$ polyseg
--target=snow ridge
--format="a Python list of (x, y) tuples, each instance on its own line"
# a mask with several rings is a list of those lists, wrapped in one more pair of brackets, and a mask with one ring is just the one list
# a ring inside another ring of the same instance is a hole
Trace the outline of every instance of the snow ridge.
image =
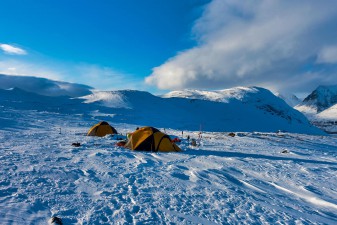
[(181, 91), (173, 91), (166, 94), (161, 97), (166, 98), (174, 98), (172, 97), (180, 98), (197, 99), (214, 101), (227, 103), (234, 99), (242, 101), (244, 101), (245, 96), (246, 96), (250, 93), (256, 93), (261, 89), (257, 87), (236, 87), (234, 88), (226, 89), (214, 91), (192, 90), (189, 89)]

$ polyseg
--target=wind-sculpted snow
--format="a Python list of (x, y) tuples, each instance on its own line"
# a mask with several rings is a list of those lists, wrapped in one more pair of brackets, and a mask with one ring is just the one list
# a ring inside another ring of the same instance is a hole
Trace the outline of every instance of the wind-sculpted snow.
[[(53, 215), (62, 218), (64, 224), (200, 224), (337, 224), (337, 193), (336, 189), (337, 177), (337, 138), (333, 136), (315, 136), (285, 133), (240, 132), (234, 138), (223, 132), (204, 132), (200, 141), (197, 132), (184, 130), (184, 139), (180, 130), (165, 129), (167, 133), (182, 138), (180, 145), (184, 152), (176, 153), (163, 153), (135, 152), (116, 146), (116, 137), (108, 136), (101, 138), (84, 136), (89, 128), (96, 122), (98, 118), (74, 114), (25, 109), (3, 106), (0, 112), (0, 224), (45, 224)], [(126, 123), (109, 122), (122, 134), (133, 131), (136, 126)], [(198, 146), (192, 147), (187, 144), (186, 135), (197, 139)], [(80, 147), (71, 146), (73, 142), (81, 143)], [(3, 120), (9, 121), (3, 126)], [(17, 121), (14, 126), (11, 121)]]

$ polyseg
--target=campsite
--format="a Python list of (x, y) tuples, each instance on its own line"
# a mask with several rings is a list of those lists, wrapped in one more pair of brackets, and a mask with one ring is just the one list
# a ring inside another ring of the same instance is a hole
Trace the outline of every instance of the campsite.
[(253, 0), (249, 1), (227, 0), (56, 0), (1, 0), (0, 9), (0, 225), (337, 225), (337, 0)]
[[(228, 132), (203, 132), (202, 139), (198, 140), (199, 131), (184, 130), (184, 139), (181, 135), (181, 130), (166, 128), (166, 133), (182, 139), (178, 145), (182, 152), (155, 152), (133, 151), (116, 145), (119, 139), (142, 126), (108, 121), (122, 136), (108, 134), (103, 137), (87, 136), (88, 131), (101, 120), (86, 117), (31, 110), (18, 111), (13, 109), (0, 116), (8, 128), (0, 130), (0, 138), (7, 141), (0, 143), (1, 154), (0, 161), (2, 168), (1, 174), (0, 217), (0, 224), (46, 224), (49, 219), (54, 216), (61, 218), (64, 224), (221, 224), (235, 224), (239, 221), (243, 224), (290, 224), (296, 221), (301, 224), (336, 224), (337, 203), (335, 190), (337, 165), (336, 159), (337, 137), (288, 133), (236, 132), (231, 137)], [(192, 146), (187, 143), (187, 135), (197, 140), (197, 146)], [(15, 126), (3, 118), (14, 120), (20, 117), (21, 123)], [(81, 143), (80, 147), (72, 146), (73, 142)]]

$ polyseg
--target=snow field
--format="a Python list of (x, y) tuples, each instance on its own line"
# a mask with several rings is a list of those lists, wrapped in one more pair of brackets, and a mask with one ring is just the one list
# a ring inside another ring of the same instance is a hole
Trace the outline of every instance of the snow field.
[[(111, 135), (103, 138), (86, 137), (85, 133), (97, 120), (83, 117), (44, 112), (14, 110), (9, 113), (0, 113), (1, 121), (20, 118), (20, 123), (12, 127), (8, 121), (6, 128), (0, 130), (0, 224), (45, 224), (53, 215), (62, 218), (65, 224), (337, 224), (337, 216), (337, 140), (336, 136), (317, 136), (283, 133), (239, 133), (234, 137), (230, 137), (225, 133), (205, 132), (197, 147), (189, 147), (185, 138), (180, 145), (184, 152), (178, 153), (160, 153), (134, 152), (115, 146), (116, 140)], [(120, 132), (124, 134), (135, 129), (136, 125), (122, 124), (112, 124)], [(198, 132), (184, 131), (184, 137), (198, 138)], [(181, 137), (181, 131), (165, 128), (167, 133)], [(80, 148), (70, 146), (74, 142), (81, 142)], [(283, 154), (284, 149), (290, 152)]]

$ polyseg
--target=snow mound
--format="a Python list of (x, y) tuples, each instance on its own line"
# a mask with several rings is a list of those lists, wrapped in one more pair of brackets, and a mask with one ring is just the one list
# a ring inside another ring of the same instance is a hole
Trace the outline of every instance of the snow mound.
[(41, 95), (50, 96), (64, 96), (77, 97), (90, 94), (92, 87), (80, 84), (64, 82), (62, 81), (58, 81), (50, 80), (45, 78), (41, 78), (29, 76), (18, 76), (6, 75), (0, 74), (0, 89), (5, 89), (18, 88), (30, 92), (36, 93)]

